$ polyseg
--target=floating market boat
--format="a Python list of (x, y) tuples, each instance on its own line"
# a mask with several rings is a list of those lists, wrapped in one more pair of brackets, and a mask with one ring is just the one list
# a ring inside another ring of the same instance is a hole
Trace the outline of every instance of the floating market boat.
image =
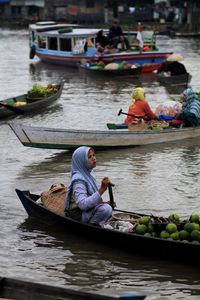
[(14, 122), (9, 122), (9, 125), (20, 141), (25, 146), (30, 147), (52, 149), (73, 150), (83, 145), (88, 145), (96, 149), (111, 149), (130, 147), (168, 142), (179, 141), (200, 137), (200, 127), (177, 128), (158, 130), (133, 131), (125, 130), (84, 130), (65, 129), (42, 127), (28, 126)]
[[(29, 92), (25, 94), (3, 100), (0, 101), (0, 119), (2, 119), (15, 115), (32, 113), (36, 111), (40, 111), (44, 109), (50, 105), (56, 100), (59, 98), (62, 92), (64, 84), (64, 82), (59, 83), (61, 84), (50, 84), (46, 87), (43, 87), (38, 85), (34, 85), (32, 90)], [(45, 96), (35, 98), (36, 94), (34, 95), (30, 93), (35, 92), (37, 92), (39, 88), (41, 91), (41, 87), (43, 91), (45, 88)]]
[(166, 76), (165, 75), (160, 73), (159, 75), (158, 73), (157, 81), (158, 81), (163, 85), (172, 85), (176, 86), (178, 85), (182, 85), (186, 88), (188, 87), (186, 86), (190, 83), (192, 76), (192, 75), (188, 73), (180, 75)]
[[(123, 64), (123, 62), (121, 63), (109, 63), (101, 65), (98, 63), (89, 63), (81, 64), (79, 65), (80, 69), (91, 73), (92, 75), (115, 76), (138, 76), (141, 74), (143, 67), (141, 66), (137, 66), (129, 64), (130, 67), (128, 68), (120, 67), (121, 64)], [(113, 66), (115, 66), (115, 68), (111, 68)], [(107, 67), (111, 66), (108, 69)]]
[[(159, 68), (161, 64), (173, 51), (158, 50), (155, 44), (155, 36), (153, 32), (151, 32), (151, 43), (148, 34), (148, 42), (151, 47), (149, 51), (144, 51), (140, 52), (133, 44), (130, 50), (124, 51), (117, 50), (117, 52), (109, 51), (105, 51), (102, 53), (97, 52), (96, 41), (97, 34), (100, 29), (85, 28), (71, 25), (69, 24), (60, 24), (44, 22), (37, 22), (39, 23), (29, 25), (30, 39), (30, 57), (32, 60), (36, 54), (42, 62), (59, 64), (71, 66), (78, 66), (82, 59), (84, 58), (88, 60), (99, 60), (100, 57), (105, 63), (112, 62), (118, 63), (124, 61), (126, 61), (143, 66), (143, 72), (151, 72)], [(128, 37), (130, 41), (135, 39), (137, 32), (129, 32)], [(144, 39), (146, 32), (143, 32)]]
[(34, 283), (33, 281), (29, 281), (12, 278), (0, 277), (0, 299), (9, 300), (13, 299), (18, 300), (25, 300), (29, 299), (34, 300), (42, 299), (43, 300), (51, 300), (49, 299), (58, 300), (64, 300), (68, 299), (73, 300), (73, 299), (90, 300), (123, 300), (129, 299), (136, 300), (140, 300), (145, 299), (145, 296), (134, 292), (130, 292), (129, 295), (124, 293), (124, 295), (120, 296), (112, 296), (90, 292), (85, 292), (63, 287), (46, 285), (48, 284)]
[[(21, 202), (29, 217), (36, 219), (36, 222), (44, 222), (55, 229), (55, 226), (59, 226), (62, 230), (66, 230), (82, 237), (88, 238), (96, 242), (105, 244), (115, 248), (121, 248), (132, 253), (132, 254), (137, 253), (154, 257), (175, 260), (180, 260), (186, 263), (194, 263), (196, 266), (200, 262), (199, 258), (200, 244), (196, 239), (200, 237), (200, 231), (189, 234), (194, 227), (191, 223), (191, 216), (186, 220), (180, 221), (179, 216), (175, 215), (169, 216), (168, 218), (120, 210), (113, 210), (113, 219), (112, 219), (101, 227), (86, 223), (82, 223), (78, 221), (65, 216), (64, 212), (55, 213), (52, 205), (48, 207), (40, 201), (40, 194), (33, 194), (29, 191), (22, 191), (17, 188), (16, 192)], [(199, 228), (199, 221), (197, 220), (197, 225)], [(137, 226), (141, 224), (141, 219), (143, 226)], [(144, 227), (144, 223), (145, 221), (146, 227)]]

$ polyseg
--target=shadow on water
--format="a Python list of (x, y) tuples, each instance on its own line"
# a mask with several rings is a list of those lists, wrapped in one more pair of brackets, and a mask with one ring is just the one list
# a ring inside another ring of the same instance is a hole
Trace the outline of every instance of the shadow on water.
[[(143, 157), (162, 154), (166, 153), (166, 155), (170, 153), (176, 153), (177, 151), (184, 160), (192, 160), (192, 154), (198, 155), (200, 151), (200, 140), (191, 139), (187, 139), (183, 141), (178, 141), (172, 142), (139, 146), (128, 148), (114, 149), (101, 150), (95, 151), (97, 157), (97, 161), (98, 165), (107, 162), (113, 163), (117, 161), (126, 160), (127, 158), (134, 157), (132, 158), (140, 157), (141, 160)], [(26, 178), (30, 174), (39, 174), (51, 171), (53, 173), (62, 173), (68, 170), (67, 166), (71, 166), (71, 157), (74, 151), (62, 151), (57, 153), (53, 153), (51, 156), (47, 157), (41, 162), (31, 163), (30, 165), (26, 165), (23, 170), (19, 173), (18, 178)]]
[[(41, 253), (41, 259), (44, 259), (43, 264), (43, 268), (57, 268), (48, 264), (48, 259), (46, 262), (46, 253), (56, 254), (58, 249), (65, 252), (65, 260), (59, 265), (59, 269), (62, 274), (60, 276), (64, 277), (64, 284), (75, 286), (88, 290), (88, 284), (92, 277), (92, 281), (89, 285), (89, 288), (93, 290), (110, 290), (111, 287), (114, 292), (119, 292), (123, 290), (137, 290), (138, 292), (147, 293), (150, 288), (152, 294), (159, 292), (161, 299), (167, 299), (163, 296), (172, 296), (178, 293), (183, 296), (190, 295), (200, 295), (199, 275), (198, 268), (188, 265), (180, 264), (176, 262), (168, 261), (157, 258), (153, 258), (136, 254), (132, 254), (84, 239), (84, 238), (63, 231), (55, 227), (50, 227), (29, 218), (17, 227), (21, 234), (21, 238), (25, 243), (34, 239), (34, 247), (39, 248)], [(190, 287), (191, 280), (193, 283), (193, 287)], [(54, 259), (56, 262), (56, 255)], [(93, 267), (95, 264), (95, 271)]]

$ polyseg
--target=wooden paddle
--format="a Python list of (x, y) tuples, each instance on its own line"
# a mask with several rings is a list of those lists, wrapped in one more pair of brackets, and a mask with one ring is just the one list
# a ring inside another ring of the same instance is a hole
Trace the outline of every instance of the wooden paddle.
[(109, 196), (110, 200), (110, 204), (114, 210), (115, 201), (114, 203), (114, 200), (113, 194), (112, 187), (115, 185), (110, 183), (108, 186)]
[(10, 110), (18, 114), (24, 114), (24, 111), (23, 111), (19, 108), (12, 105), (1, 103), (3, 102), (0, 102), (0, 106), (4, 107), (9, 110)]
[(120, 109), (118, 113), (118, 116), (122, 114), (129, 116), (131, 116), (137, 118), (142, 118), (144, 117), (133, 115), (134, 114), (129, 114), (122, 111), (122, 109)]

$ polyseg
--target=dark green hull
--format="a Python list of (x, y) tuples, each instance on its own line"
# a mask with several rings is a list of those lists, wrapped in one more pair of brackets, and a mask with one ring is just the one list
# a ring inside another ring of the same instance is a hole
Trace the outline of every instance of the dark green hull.
[[(18, 114), (18, 109), (23, 114), (27, 114), (32, 113), (43, 110), (44, 109), (50, 105), (59, 98), (62, 92), (64, 84), (64, 82), (61, 83), (57, 85), (58, 89), (57, 92), (45, 98), (43, 98), (30, 102), (27, 98), (27, 94), (25, 94), (0, 101), (3, 104), (9, 105), (17, 108), (17, 110), (15, 113), (13, 110), (0, 106), (0, 119), (4, 119), (9, 117), (12, 116), (17, 116)], [(17, 105), (18, 103), (22, 103), (24, 105)]]

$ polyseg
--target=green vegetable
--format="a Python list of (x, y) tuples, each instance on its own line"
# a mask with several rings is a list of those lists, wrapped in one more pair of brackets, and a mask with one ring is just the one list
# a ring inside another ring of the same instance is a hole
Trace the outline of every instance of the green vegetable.
[(34, 84), (31, 90), (28, 91), (27, 96), (29, 98), (40, 98), (47, 97), (54, 93), (54, 89), (51, 87), (50, 86), (46, 87), (36, 84)]

